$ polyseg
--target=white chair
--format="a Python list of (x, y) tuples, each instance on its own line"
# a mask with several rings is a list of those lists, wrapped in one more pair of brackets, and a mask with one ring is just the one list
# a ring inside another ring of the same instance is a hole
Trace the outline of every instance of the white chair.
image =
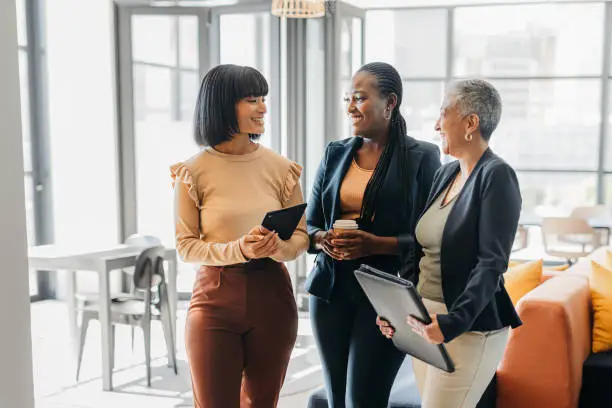
[[(608, 213), (608, 209), (603, 205), (597, 205), (593, 206), (576, 207), (572, 211), (570, 216), (574, 218), (580, 218), (588, 220), (600, 217), (605, 217)], [(610, 244), (610, 232), (609, 228), (601, 228), (593, 227), (601, 236), (601, 242), (606, 244)]]
[(601, 236), (583, 218), (563, 217), (557, 217), (553, 218), (544, 218), (541, 225), (544, 247), (546, 254), (556, 257), (565, 258), (570, 264), (574, 263), (577, 259), (588, 255), (602, 245), (601, 240)]

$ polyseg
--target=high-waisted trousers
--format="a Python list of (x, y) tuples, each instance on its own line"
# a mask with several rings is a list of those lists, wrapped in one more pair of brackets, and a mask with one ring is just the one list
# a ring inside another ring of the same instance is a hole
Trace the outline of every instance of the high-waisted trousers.
[(203, 266), (198, 271), (186, 323), (186, 347), (190, 366), (195, 408), (272, 408), (276, 406), (290, 357), (297, 335), (297, 311), (290, 278), (284, 265), (268, 259), (222, 267)]

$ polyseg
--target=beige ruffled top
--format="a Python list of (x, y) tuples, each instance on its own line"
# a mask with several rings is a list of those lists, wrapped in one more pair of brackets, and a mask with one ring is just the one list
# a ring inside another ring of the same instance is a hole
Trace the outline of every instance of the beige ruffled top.
[[(303, 203), (303, 196), (299, 182), (302, 167), (260, 144), (254, 152), (243, 155), (231, 155), (222, 153), (208, 147), (188, 160), (171, 166), (171, 173), (175, 187), (175, 217), (177, 250), (184, 261), (213, 266), (220, 266), (247, 262), (240, 249), (238, 240), (255, 226), (260, 225), (267, 212)], [(308, 243), (305, 218), (302, 219), (297, 229), (289, 240), (281, 242), (280, 249), (271, 257), (278, 262), (293, 260), (307, 249)]]

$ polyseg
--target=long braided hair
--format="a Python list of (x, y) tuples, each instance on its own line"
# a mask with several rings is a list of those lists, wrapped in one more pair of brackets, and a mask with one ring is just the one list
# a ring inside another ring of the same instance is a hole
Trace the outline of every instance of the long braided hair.
[[(372, 223), (375, 216), (375, 208), (376, 200), (388, 171), (394, 152), (403, 152), (406, 147), (406, 123), (400, 111), (403, 92), (403, 87), (401, 77), (396, 69), (389, 64), (381, 62), (373, 62), (363, 66), (357, 71), (367, 73), (375, 77), (381, 97), (387, 98), (392, 94), (396, 94), (397, 102), (391, 113), (389, 131), (387, 144), (367, 185), (364, 194), (359, 222), (366, 228)], [(402, 181), (406, 175), (406, 164), (402, 157), (399, 161)], [(405, 203), (409, 193), (403, 185), (403, 198)]]

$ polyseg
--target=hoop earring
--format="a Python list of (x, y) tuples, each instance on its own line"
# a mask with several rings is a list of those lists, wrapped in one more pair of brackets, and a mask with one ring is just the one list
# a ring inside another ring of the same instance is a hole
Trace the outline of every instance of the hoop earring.
[(471, 143), (472, 139), (473, 139), (473, 135), (471, 134), (466, 134), (465, 136), (465, 140), (469, 142), (467, 143)]
[(389, 109), (386, 109), (384, 113), (384, 117), (387, 121), (388, 120), (391, 118), (391, 113)]

